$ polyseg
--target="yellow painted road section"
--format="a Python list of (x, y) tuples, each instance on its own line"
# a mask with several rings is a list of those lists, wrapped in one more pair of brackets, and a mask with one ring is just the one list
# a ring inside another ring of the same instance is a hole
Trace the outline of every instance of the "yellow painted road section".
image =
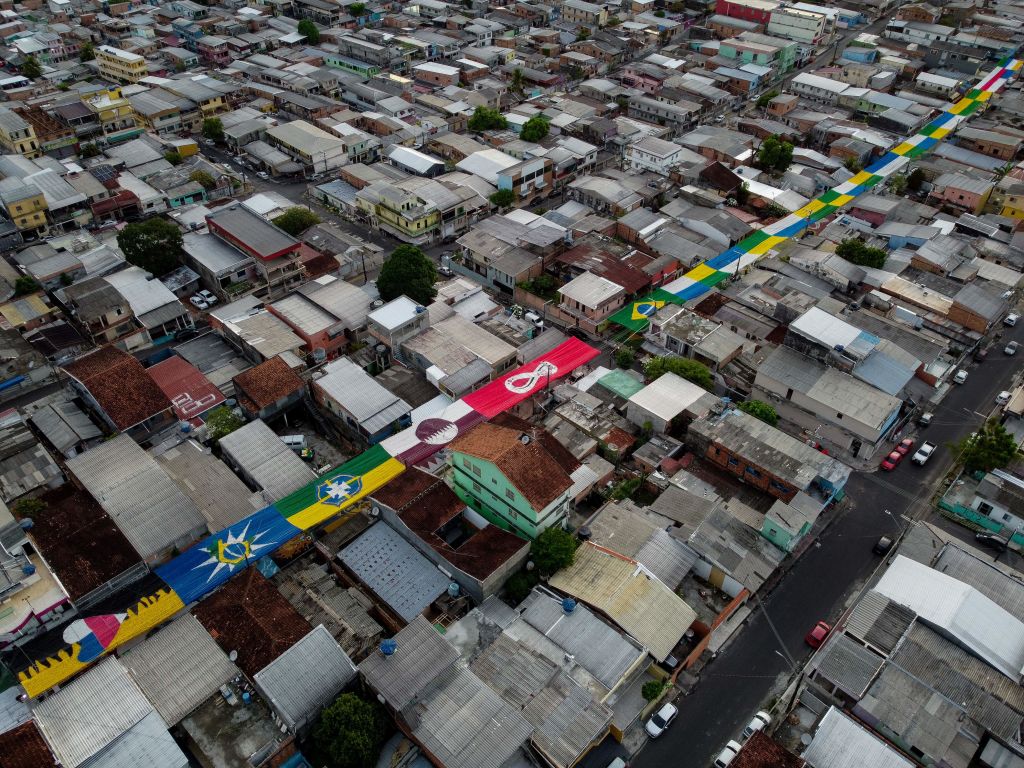
[(942, 127), (944, 128), (939, 128), (932, 130), (931, 137), (937, 140), (944, 139), (951, 131), (951, 129)]
[(822, 202), (818, 199), (814, 199), (793, 213), (801, 218), (807, 218), (826, 207), (826, 204)]
[(862, 170), (848, 180), (848, 183), (857, 186), (867, 183), (871, 179), (872, 175), (870, 172)]
[(908, 142), (903, 142), (891, 151), (894, 152), (892, 153), (902, 156), (913, 149), (915, 145)]
[(974, 103), (975, 99), (969, 99), (965, 98), (955, 104), (948, 112), (959, 115), (972, 104)]
[[(378, 489), (403, 472), (405, 468), (401, 463), (394, 458), (390, 458), (361, 476), (361, 487), (358, 492), (346, 500), (346, 507)], [(303, 530), (307, 530), (339, 514), (340, 509), (338, 505), (322, 502), (317, 502), (287, 518), (291, 524)]]
[(763, 255), (772, 248), (787, 239), (786, 237), (771, 236), (762, 242), (751, 248), (747, 251), (747, 255)]
[(716, 270), (704, 263), (702, 263), (686, 273), (686, 277), (698, 282), (705, 278), (714, 274)]

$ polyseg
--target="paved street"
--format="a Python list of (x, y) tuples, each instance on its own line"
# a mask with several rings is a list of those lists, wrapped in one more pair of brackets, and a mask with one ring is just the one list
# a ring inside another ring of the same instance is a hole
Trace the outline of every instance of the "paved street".
[[(983, 420), (975, 411), (988, 412), (996, 394), (1006, 387), (1021, 361), (1002, 355), (1001, 346), (1011, 339), (1024, 340), (1024, 327), (1003, 328), (1003, 339), (985, 363), (971, 366), (967, 382), (951, 391), (936, 413), (935, 423), (916, 436), (941, 446), (934, 459), (923, 468), (905, 462), (892, 473), (854, 473), (847, 486), (848, 498), (818, 541), (802, 556), (764, 603), (768, 614), (788, 652), (802, 665), (811, 653), (802, 638), (818, 619), (834, 621), (844, 608), (845, 599), (857, 589), (880, 562), (870, 549), (880, 535), (896, 532), (900, 514), (927, 519), (937, 518), (929, 503), (933, 487), (953, 462), (947, 444), (974, 430)], [(755, 711), (767, 703), (765, 699), (780, 676), (788, 674), (789, 664), (779, 653), (779, 644), (763, 612), (756, 609), (745, 627), (719, 657), (706, 667), (693, 694), (679, 702), (680, 716), (664, 736), (648, 745), (632, 764), (638, 768), (705, 768), (729, 739), (734, 739)], [(944, 529), (968, 532), (941, 518)]]

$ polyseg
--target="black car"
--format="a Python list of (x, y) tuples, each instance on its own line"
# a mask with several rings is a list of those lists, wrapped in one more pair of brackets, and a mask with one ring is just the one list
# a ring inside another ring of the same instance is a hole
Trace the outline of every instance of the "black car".
[(894, 544), (893, 539), (889, 536), (882, 536), (876, 543), (873, 548), (874, 553), (881, 556), (885, 556), (890, 551)]
[(983, 532), (978, 532), (975, 536), (976, 541), (997, 550), (999, 552), (1003, 552), (1007, 551), (1009, 540), (996, 534)]

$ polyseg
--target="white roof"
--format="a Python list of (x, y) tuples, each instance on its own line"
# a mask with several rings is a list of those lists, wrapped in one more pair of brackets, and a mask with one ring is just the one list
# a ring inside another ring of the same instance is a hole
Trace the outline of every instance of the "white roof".
[(826, 713), (819, 724), (810, 745), (802, 756), (813, 768), (860, 768), (865, 765), (874, 768), (913, 768), (913, 763), (865, 728), (833, 706)]
[(455, 165), (459, 169), (479, 176), (489, 183), (497, 185), (497, 176), (499, 172), (519, 163), (517, 159), (497, 149), (487, 149), (473, 153)]
[(423, 71), (455, 77), (462, 71), (458, 68), (434, 62), (424, 62), (413, 67), (413, 71)]
[(412, 148), (400, 145), (394, 145), (387, 152), (389, 158), (395, 163), (400, 164), (416, 173), (423, 174), (427, 173), (435, 166), (444, 166), (444, 161), (439, 158), (424, 153)]
[(273, 127), (267, 130), (267, 134), (282, 143), (312, 156), (317, 153), (335, 151), (343, 148), (344, 144), (340, 138), (333, 136), (325, 131), (303, 120), (297, 120), (290, 123)]
[(919, 618), (1018, 684), (1024, 682), (1024, 623), (971, 586), (932, 568), (899, 555), (876, 585), (875, 591), (915, 611)]
[(596, 308), (607, 300), (624, 293), (625, 289), (621, 286), (605, 278), (589, 272), (585, 272), (561, 287), (558, 292), (564, 297), (575, 301), (588, 308)]
[(629, 398), (629, 402), (662, 419), (668, 421), (674, 418), (708, 394), (703, 388), (673, 373), (667, 372)]
[(849, 347), (861, 334), (861, 330), (817, 307), (812, 307), (790, 324), (793, 329), (809, 338), (817, 340), (833, 349), (838, 346)]
[(405, 296), (400, 296), (368, 314), (368, 319), (389, 331), (399, 327), (413, 318), (419, 305), (411, 299)]
[(118, 291), (128, 302), (137, 318), (156, 309), (172, 303), (181, 306), (182, 314), (186, 313), (178, 299), (163, 283), (155, 279), (148, 279), (149, 273), (137, 266), (131, 265), (120, 271), (107, 276), (103, 279)]
[(850, 88), (849, 84), (824, 77), (807, 73), (801, 73), (793, 79), (793, 84), (801, 84), (813, 88), (830, 91), (836, 93), (842, 93)]

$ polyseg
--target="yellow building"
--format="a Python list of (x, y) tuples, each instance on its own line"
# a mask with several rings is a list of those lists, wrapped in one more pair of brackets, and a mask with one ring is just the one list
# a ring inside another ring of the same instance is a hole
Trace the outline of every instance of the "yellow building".
[(27, 122), (16, 112), (6, 109), (0, 109), (0, 144), (5, 150), (31, 158), (37, 157), (41, 155), (40, 145), (37, 139), (33, 126)]
[(100, 45), (95, 51), (99, 72), (107, 78), (121, 82), (136, 83), (148, 75), (148, 68), (144, 57), (107, 45)]
[(1008, 175), (1002, 178), (992, 192), (988, 204), (988, 210), (1004, 216), (1020, 219), (1024, 219), (1024, 181)]
[(396, 185), (376, 182), (358, 191), (356, 195), (356, 204), (358, 209), (366, 213), (373, 225), (392, 234), (402, 241), (415, 244), (427, 243), (433, 240), (437, 233), (441, 220), (441, 216), (437, 206), (411, 193), (401, 190)]
[(43, 234), (47, 227), (47, 203), (41, 190), (32, 183), (27, 183), (15, 177), (9, 177), (0, 181), (0, 200), (3, 204), (8, 216), (22, 234)]
[(144, 132), (144, 127), (138, 125), (135, 114), (129, 101), (121, 95), (121, 90), (117, 86), (94, 92), (82, 98), (85, 106), (96, 115), (102, 130), (104, 143), (114, 143), (134, 138)]

